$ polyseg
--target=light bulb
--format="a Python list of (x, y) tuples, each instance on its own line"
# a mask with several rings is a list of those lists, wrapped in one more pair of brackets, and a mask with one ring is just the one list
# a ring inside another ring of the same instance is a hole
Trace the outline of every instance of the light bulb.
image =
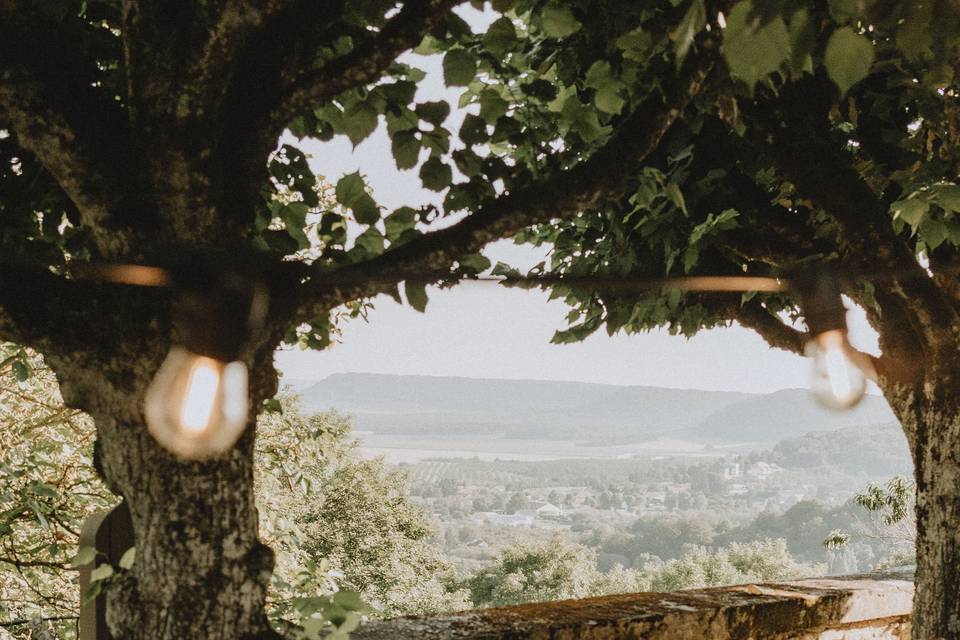
[(213, 457), (230, 449), (241, 435), (246, 425), (248, 413), (247, 385), (247, 367), (241, 362), (225, 362), (195, 353), (178, 346), (172, 348), (147, 391), (145, 399), (145, 415), (149, 432), (165, 448), (183, 458), (197, 460)]
[(844, 330), (834, 329), (819, 334), (806, 345), (807, 356), (813, 358), (813, 377), (811, 389), (818, 401), (826, 407), (837, 410), (850, 409), (862, 399), (866, 390), (866, 376), (864, 370), (855, 360), (856, 353), (849, 345)]

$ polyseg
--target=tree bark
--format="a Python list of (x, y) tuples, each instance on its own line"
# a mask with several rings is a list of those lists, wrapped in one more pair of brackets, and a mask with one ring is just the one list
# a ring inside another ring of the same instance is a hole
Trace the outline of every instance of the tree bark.
[(952, 640), (960, 638), (960, 393), (949, 384), (928, 384), (921, 388), (900, 388), (886, 394), (906, 433), (913, 459), (917, 493), (916, 510), (917, 525), (915, 591), (912, 625), (912, 637), (917, 640)]
[[(235, 448), (220, 458), (200, 463), (181, 461), (160, 447), (147, 431), (142, 415), (142, 399), (157, 364), (156, 358), (131, 362), (114, 362), (113, 380), (126, 379), (130, 386), (122, 390), (87, 370), (56, 365), (67, 404), (80, 405), (92, 415), (97, 425), (98, 465), (110, 489), (124, 497), (131, 510), (137, 555), (132, 570), (119, 572), (106, 587), (108, 625), (114, 637), (135, 640), (278, 638), (268, 625), (264, 609), (274, 561), (272, 551), (258, 540), (258, 516), (253, 493), (254, 418)], [(268, 361), (259, 363), (251, 376), (252, 406), (275, 386), (275, 373)]]

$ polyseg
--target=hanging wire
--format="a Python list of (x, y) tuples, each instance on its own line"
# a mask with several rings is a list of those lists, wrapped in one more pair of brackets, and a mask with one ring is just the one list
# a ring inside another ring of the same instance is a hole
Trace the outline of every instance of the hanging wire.
[(75, 278), (97, 280), (121, 284), (149, 287), (168, 287), (172, 285), (172, 276), (169, 270), (160, 267), (130, 264), (101, 264), (71, 263), (68, 270)]
[(656, 279), (624, 277), (572, 276), (543, 276), (502, 277), (482, 276), (461, 281), (467, 283), (472, 282), (501, 284), (509, 286), (514, 284), (559, 285), (588, 288), (644, 290), (671, 289), (700, 292), (784, 292), (791, 288), (788, 280), (779, 278), (755, 276), (688, 276)]
[[(518, 276), (480, 276), (463, 278), (460, 284), (497, 284), (505, 286), (530, 287), (563, 286), (611, 290), (632, 290), (637, 291), (671, 289), (694, 292), (785, 292), (793, 289), (792, 279), (788, 277), (772, 277), (741, 275), (686, 276), (659, 278), (642, 278), (627, 276), (574, 276), (545, 274)], [(174, 287), (174, 278), (171, 270), (160, 266), (133, 264), (105, 263), (100, 264), (71, 261), (66, 268), (66, 273), (73, 278), (144, 287)], [(919, 277), (916, 271), (899, 270), (873, 273), (859, 273), (846, 271), (837, 279), (848, 284), (858, 279), (877, 281)], [(0, 263), (15, 267), (49, 269), (49, 265), (26, 259), (1, 256)], [(406, 279), (428, 281), (443, 278), (439, 273), (409, 274)], [(953, 273), (960, 273), (960, 266), (944, 270)], [(329, 275), (335, 278), (337, 273), (333, 270)]]

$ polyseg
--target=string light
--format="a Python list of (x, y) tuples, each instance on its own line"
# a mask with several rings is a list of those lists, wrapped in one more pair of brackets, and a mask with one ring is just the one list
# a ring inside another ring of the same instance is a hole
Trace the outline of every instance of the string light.
[[(145, 395), (145, 413), (148, 429), (160, 444), (182, 458), (200, 460), (219, 455), (232, 448), (243, 432), (248, 420), (248, 370), (239, 356), (251, 333), (261, 329), (268, 307), (268, 292), (249, 265), (239, 269), (237, 260), (223, 260), (223, 255), (190, 260), (176, 268), (135, 265), (103, 265), (71, 264), (70, 272), (72, 276), (138, 286), (169, 287), (178, 292), (175, 321), (180, 337), (167, 356)], [(856, 405), (866, 392), (866, 380), (876, 378), (870, 358), (849, 345), (845, 312), (837, 279), (825, 267), (801, 272), (788, 279), (751, 276), (697, 276), (657, 279), (552, 276), (522, 277), (479, 277), (471, 280), (525, 287), (559, 285), (614, 289), (652, 290), (670, 288), (688, 291), (717, 292), (757, 291), (780, 292), (792, 290), (799, 294), (802, 311), (812, 337), (805, 349), (813, 364), (812, 392), (821, 403), (833, 409), (849, 409)]]
[(837, 410), (851, 409), (859, 403), (866, 391), (868, 377), (875, 377), (871, 361), (865, 355), (853, 348), (849, 342), (845, 308), (837, 280), (829, 270), (821, 267), (803, 272), (793, 279), (794, 288), (799, 293), (803, 314), (812, 338), (806, 344), (805, 353), (813, 361), (811, 390), (818, 401), (826, 407)]
[(232, 448), (247, 426), (249, 410), (247, 365), (240, 359), (242, 350), (252, 334), (262, 326), (268, 303), (266, 288), (249, 270), (240, 270), (207, 262), (190, 261), (188, 265), (172, 271), (169, 284), (177, 290), (175, 325), (178, 340), (171, 348), (145, 395), (144, 411), (148, 430), (163, 447), (184, 459), (201, 460), (218, 456)]
[(230, 449), (242, 433), (246, 425), (248, 415), (247, 382), (248, 375), (246, 365), (237, 361), (226, 363), (216, 359), (194, 353), (180, 346), (174, 346), (156, 375), (145, 396), (145, 415), (149, 431), (163, 447), (185, 459), (204, 459), (218, 455)]

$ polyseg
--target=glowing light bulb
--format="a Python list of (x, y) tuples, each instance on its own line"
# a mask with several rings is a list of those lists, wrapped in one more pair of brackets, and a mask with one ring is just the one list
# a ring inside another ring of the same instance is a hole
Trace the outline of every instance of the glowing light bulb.
[(849, 345), (844, 331), (838, 329), (822, 332), (808, 343), (806, 349), (808, 357), (813, 359), (813, 370), (812, 391), (820, 403), (829, 408), (839, 410), (852, 408), (862, 399), (866, 390), (866, 376), (861, 364), (855, 360), (856, 353)]
[(227, 363), (194, 353), (182, 347), (173, 347), (148, 390), (145, 399), (145, 415), (149, 431), (163, 447), (183, 458), (196, 460), (209, 458), (230, 450), (245, 429), (248, 414), (247, 395), (247, 368), (242, 362)]

